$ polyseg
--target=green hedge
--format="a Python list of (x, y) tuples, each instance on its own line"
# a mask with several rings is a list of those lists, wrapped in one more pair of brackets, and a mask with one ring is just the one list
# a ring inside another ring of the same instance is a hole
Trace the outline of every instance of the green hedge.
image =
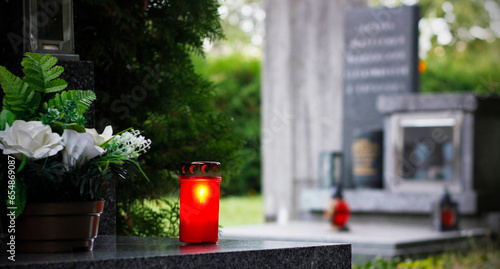
[(249, 58), (236, 53), (228, 56), (208, 57), (205, 59), (198, 57), (194, 57), (195, 68), (197, 72), (214, 82), (216, 95), (214, 99), (214, 104), (217, 110), (230, 118), (234, 126), (233, 131), (235, 136), (243, 139), (242, 158), (244, 162), (240, 174), (230, 181), (224, 180), (222, 188), (224, 194), (231, 195), (240, 195), (245, 194), (260, 193), (261, 189), (261, 176), (260, 131), (260, 59)]
[(425, 73), (421, 75), (420, 83), (422, 92), (473, 92), (480, 95), (496, 95), (500, 94), (500, 71), (498, 59), (500, 59), (500, 40), (490, 43), (483, 41), (478, 41), (474, 43), (474, 49), (462, 51), (457, 51), (452, 47), (443, 47), (445, 52), (444, 56), (438, 56), (431, 51), (426, 61), (427, 69)]

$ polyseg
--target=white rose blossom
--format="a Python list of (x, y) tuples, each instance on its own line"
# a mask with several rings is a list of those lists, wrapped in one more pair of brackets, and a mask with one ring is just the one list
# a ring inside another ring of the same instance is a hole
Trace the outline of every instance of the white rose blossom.
[(29, 121), (17, 120), (13, 122), (12, 126), (6, 125), (5, 131), (0, 131), (0, 147), (5, 155), (10, 154), (21, 160), (21, 154), (24, 154), (28, 160), (35, 160), (55, 155), (63, 149), (64, 145), (60, 135), (52, 132), (51, 128), (39, 121)]
[(97, 132), (94, 128), (90, 129), (86, 129), (86, 132), (92, 135), (92, 136), (94, 140), (94, 145), (99, 146), (100, 146), (107, 141), (112, 138), (113, 138), (113, 131), (112, 126), (108, 125), (109, 126), (106, 126), (102, 134), (98, 134)]
[(94, 144), (94, 140), (92, 135), (88, 133), (79, 133), (73, 130), (69, 130), (65, 129), (62, 137), (65, 144), (65, 148), (62, 153), (63, 161), (70, 168), (82, 163), (95, 157), (100, 155), (106, 151), (104, 149)]

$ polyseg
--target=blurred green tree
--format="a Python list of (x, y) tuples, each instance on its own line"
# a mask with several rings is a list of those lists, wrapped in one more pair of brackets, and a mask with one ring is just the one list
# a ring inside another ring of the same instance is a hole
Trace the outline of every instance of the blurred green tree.
[(218, 40), (212, 43), (207, 44), (208, 54), (213, 55), (229, 55), (233, 53), (239, 53), (247, 56), (258, 57), (262, 57), (262, 47), (265, 31), (264, 26), (265, 12), (263, 8), (262, 0), (246, 0), (226, 1), (220, 0), (221, 7), (218, 9), (221, 17), (221, 24), (224, 32), (227, 38)]
[(500, 94), (500, 72), (498, 68), (500, 57), (500, 3), (496, 0), (411, 0), (369, 0), (370, 6), (391, 6), (405, 4), (417, 4), (422, 7), (421, 14), (422, 18), (419, 23), (420, 37), (419, 43), (420, 47), (419, 57), (425, 61), (427, 69), (421, 76), (421, 91), (426, 92), (443, 92), (472, 91), (481, 95)]
[(194, 57), (195, 69), (201, 75), (208, 78), (214, 82), (217, 96), (214, 100), (216, 109), (220, 112), (230, 117), (234, 125), (234, 136), (241, 137), (244, 141), (244, 149), (242, 153), (244, 164), (240, 173), (235, 181), (223, 185), (223, 190), (226, 195), (243, 195), (257, 193), (261, 192), (260, 144), (260, 59), (244, 56), (238, 53), (234, 53), (227, 56), (220, 55), (216, 56), (208, 55), (205, 61), (199, 57)]
[(133, 126), (144, 131), (144, 135), (153, 141), (152, 147), (143, 159), (143, 168), (150, 179), (138, 178), (117, 187), (117, 225), (119, 234), (157, 236), (176, 236), (176, 205), (170, 203), (167, 211), (151, 211), (147, 205), (148, 200), (161, 198), (178, 190), (178, 169), (181, 161), (204, 160), (221, 160), (225, 180), (231, 178), (239, 172), (241, 163), (240, 149), (241, 141), (233, 132), (230, 118), (216, 110), (212, 101), (216, 94), (212, 84), (205, 78), (195, 73), (190, 56), (194, 53), (203, 56), (203, 39), (214, 40), (223, 36), (218, 13), (219, 5), (216, 0), (173, 1), (147, 0), (140, 1), (96, 0), (74, 1), (76, 48), (82, 59), (95, 62), (95, 90), (98, 97), (96, 108), (96, 126), (99, 130), (111, 123), (116, 131)]

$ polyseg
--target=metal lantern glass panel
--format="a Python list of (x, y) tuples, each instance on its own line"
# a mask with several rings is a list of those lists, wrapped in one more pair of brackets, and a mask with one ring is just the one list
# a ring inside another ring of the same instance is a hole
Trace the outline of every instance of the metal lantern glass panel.
[(180, 190), (180, 241), (188, 243), (217, 243), (218, 241), (219, 200), (220, 196), (221, 166), (219, 162), (204, 161), (202, 162), (187, 162), (182, 164), (181, 173), (179, 177), (181, 183)]
[(78, 55), (74, 55), (74, 29), (72, 0), (24, 0), (25, 29), (28, 29), (28, 34), (27, 43), (25, 43), (25, 51), (39, 53), (46, 53), (68, 60), (78, 60)]

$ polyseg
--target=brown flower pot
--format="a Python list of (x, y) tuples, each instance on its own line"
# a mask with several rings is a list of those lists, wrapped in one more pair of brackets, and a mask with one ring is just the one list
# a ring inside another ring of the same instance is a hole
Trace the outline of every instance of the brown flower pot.
[(89, 251), (93, 249), (93, 243), (98, 233), (98, 227), (100, 215), (103, 211), (104, 201), (98, 201), (96, 202), (51, 203), (27, 204), (21, 216), (16, 221), (16, 250), (23, 252), (57, 252), (80, 251)]

